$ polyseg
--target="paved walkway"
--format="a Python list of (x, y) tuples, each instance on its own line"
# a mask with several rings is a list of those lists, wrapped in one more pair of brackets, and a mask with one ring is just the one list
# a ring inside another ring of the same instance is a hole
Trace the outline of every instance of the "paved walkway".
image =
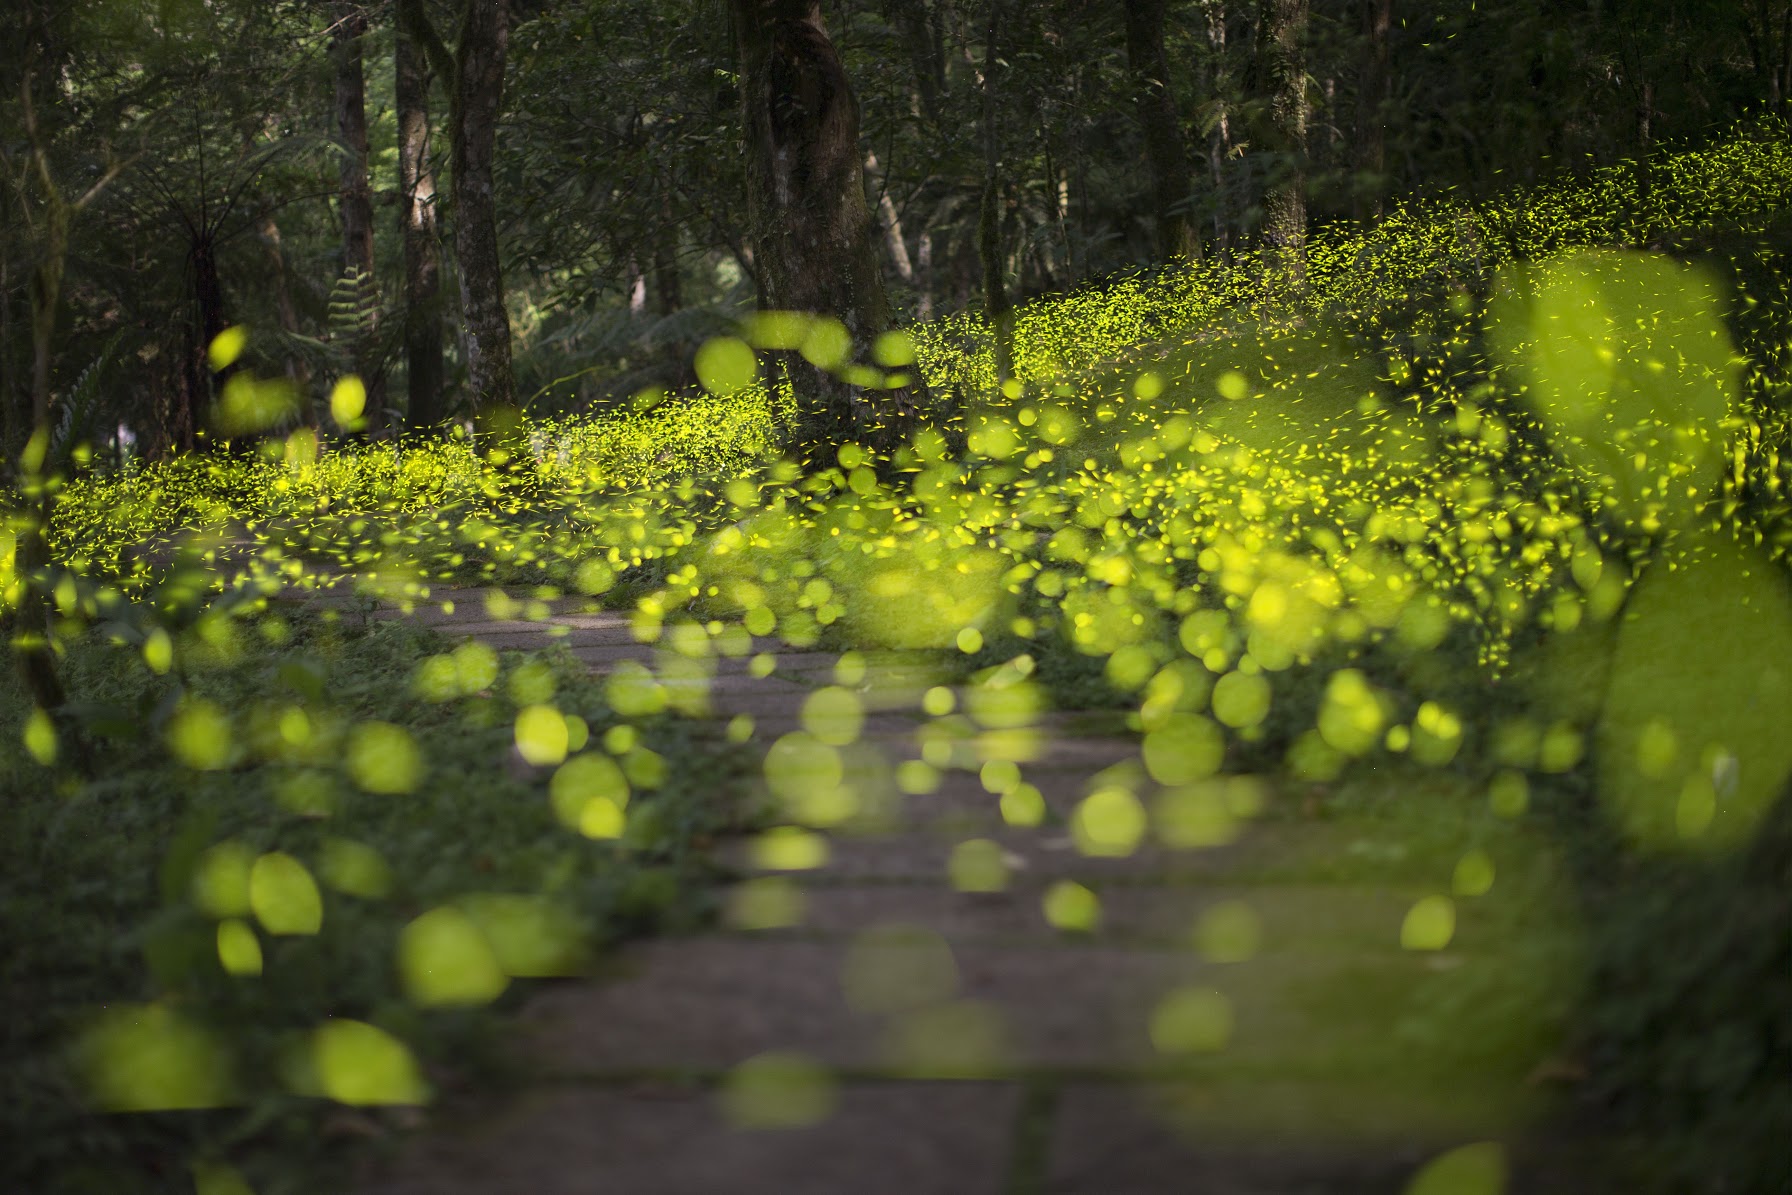
[[(1280, 1195), (1397, 1192), (1434, 1153), (1487, 1134), (1488, 1106), (1512, 1095), (1405, 1083), (1374, 1070), (1392, 1023), (1387, 981), (1440, 962), (1399, 951), (1400, 924), (1415, 895), (1399, 887), (1334, 885), (1303, 877), (1302, 861), (1362, 846), (1335, 824), (1289, 814), (1273, 792), (1269, 811), (1231, 844), (1177, 852), (1148, 844), (1121, 858), (1088, 857), (1074, 848), (1064, 820), (1090, 790), (1136, 764), (1136, 740), (1080, 734), (1073, 715), (1048, 720), (1039, 757), (1021, 767), (1053, 813), (1036, 829), (1011, 829), (974, 770), (946, 770), (936, 792), (903, 796), (886, 787), (875, 830), (834, 833), (821, 866), (776, 872), (747, 839), (721, 848), (742, 875), (714, 932), (630, 947), (600, 977), (544, 985), (522, 1012), (519, 1041), (534, 1078), (506, 1107), (444, 1112), (362, 1187), (365, 1194), (821, 1195), (1073, 1195)], [(756, 642), (748, 655), (715, 656), (709, 716), (751, 716), (761, 751), (802, 723), (803, 704), (819, 685), (840, 683), (861, 693), (871, 711), (847, 765), (868, 777), (916, 757), (926, 670), (869, 667)], [(621, 617), (518, 604), (493, 618), (482, 593), (439, 593), (412, 617), (507, 650), (563, 642), (598, 673), (656, 657)], [(1073, 916), (1082, 891), (1100, 898), (1093, 932), (1063, 932), (1046, 919), (1048, 893), (1060, 918)], [(751, 658), (773, 649), (775, 669), (759, 677)]]

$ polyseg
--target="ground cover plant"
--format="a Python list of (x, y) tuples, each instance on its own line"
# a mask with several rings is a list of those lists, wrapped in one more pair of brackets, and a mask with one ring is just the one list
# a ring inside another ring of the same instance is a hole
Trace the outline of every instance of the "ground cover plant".
[[(100, 910), (46, 910), (14, 983), (67, 983), (47, 1022), (14, 1027), (38, 1051), (90, 1000), (159, 999), (78, 1035), (90, 1099), (148, 1120), (62, 1120), (44, 1150), (83, 1148), (74, 1132), (135, 1133), (210, 1174), (254, 1173), (295, 1108), (416, 1103), (423, 1079), (406, 1059), (463, 1028), (415, 1009), (489, 1002), (503, 979), (565, 971), (571, 927), (612, 933), (686, 892), (695, 840), (730, 816), (664, 710), (757, 636), (851, 653), (794, 732), (762, 745), (773, 823), (753, 839), (760, 858), (791, 873), (949, 771), (974, 772), (1010, 827), (1055, 818), (1027, 777), (1052, 710), (1106, 709), (1138, 742), (1137, 760), (1103, 773), (1062, 821), (1077, 850), (1092, 858), (1211, 849), (1303, 804), (1386, 827), (1387, 850), (1298, 862), (1301, 875), (1394, 875), (1417, 890), (1394, 938), (1415, 959), (1467, 945), (1468, 962), (1368, 976), (1359, 999), (1411, 1008), (1395, 1042), (1345, 1042), (1302, 1063), (1339, 1080), (1339, 1099), (1424, 1103), (1471, 1080), (1584, 1054), (1616, 1124), (1650, 1129), (1634, 1173), (1721, 1190), (1771, 1189), (1787, 1040), (1754, 985), (1784, 982), (1784, 792), (1792, 761), (1783, 728), (1792, 642), (1784, 373), (1785, 139), (1745, 136), (1659, 169), (1642, 206), (1625, 171), (1483, 209), (1427, 208), (1313, 246), (1307, 296), (1297, 301), (1254, 261), (1121, 284), (1022, 309), (1002, 377), (992, 329), (953, 319), (886, 336), (859, 370), (921, 375), (940, 399), (937, 421), (888, 454), (849, 442), (823, 467), (801, 469), (771, 454), (791, 402), (756, 353), (838, 362), (829, 318), (763, 314), (697, 354), (703, 390), (623, 420), (531, 424), (497, 456), (470, 442), (325, 444), (304, 430), (247, 450), (69, 482), (57, 496), (51, 599), (64, 625), (72, 705), (53, 719), (16, 698), (8, 710), (19, 902), (91, 899)], [(619, 670), (597, 692), (561, 664), (441, 654), (406, 630), (266, 612), (271, 593), (323, 583), (411, 610), (458, 582), (510, 583), (518, 612), (576, 595), (629, 611), (638, 639), (665, 647), (657, 670)], [(1226, 1067), (1227, 1026), (1250, 992), (1199, 989), (1168, 996), (1152, 1022), (1167, 1067)], [(441, 794), (460, 817), (414, 820), (416, 778), (384, 774), (410, 741), (432, 768), (481, 778)], [(926, 714), (911, 758), (886, 758), (859, 740), (868, 713), (904, 701)], [(408, 949), (453, 952), (453, 991), (390, 990)], [(952, 878), (970, 892), (1006, 882), (999, 841), (958, 843)], [(1069, 934), (1097, 921), (1102, 893), (1075, 883), (1048, 891), (1042, 915)], [(118, 907), (116, 817), (147, 830), (129, 846), (139, 897)], [(1744, 962), (1701, 970), (1667, 943), (1701, 938)], [(262, 1087), (226, 1088), (214, 1041), (228, 1040)], [(787, 914), (788, 879), (749, 889), (767, 925)], [(169, 1111), (243, 1101), (248, 1125)], [(489, 765), (514, 749), (544, 771), (505, 780)], [(622, 806), (614, 785), (649, 788), (663, 766), (659, 797)], [(33, 879), (56, 865), (91, 876), (85, 889)], [(335, 414), (346, 430), (362, 414), (346, 381)], [(241, 976), (299, 977), (248, 998)], [(152, 758), (124, 792), (112, 762)], [(288, 1040), (331, 1015), (345, 1034)], [(19, 1081), (55, 1086), (47, 1053)], [(1470, 1125), (1536, 1110), (1466, 1110)], [(239, 373), (244, 411), (264, 383)], [(998, 1065), (970, 1048), (961, 1074)], [(60, 1097), (10, 1100), (23, 1116)]]
[[(149, 599), (157, 613), (150, 637), (124, 651), (95, 634), (73, 644), (64, 662), (82, 737), (56, 744), (9, 689), (4, 716), (30, 750), (6, 755), (4, 902), (8, 923), (6, 1108), (9, 1180), (32, 1190), (223, 1190), (243, 1172), (268, 1192), (334, 1186), (342, 1142), (385, 1136), (404, 1123), (378, 1114), (504, 1080), (484, 1009), (509, 1007), (532, 978), (580, 973), (622, 936), (694, 923), (705, 915), (701, 843), (729, 821), (733, 762), (725, 742), (693, 749), (693, 731), (651, 711), (619, 716), (576, 661), (554, 653), (502, 653), (474, 643), (449, 651), (430, 631), (248, 597), (199, 601), (191, 555)], [(580, 822), (582, 800), (601, 801), (610, 823)], [(94, 1120), (91, 1105), (132, 1114)]]

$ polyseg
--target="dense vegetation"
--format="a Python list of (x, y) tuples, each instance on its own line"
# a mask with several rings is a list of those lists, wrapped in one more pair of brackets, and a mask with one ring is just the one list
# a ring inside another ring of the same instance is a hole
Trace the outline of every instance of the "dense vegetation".
[[(415, 212), (420, 158), (405, 159), (406, 54), (419, 55), (450, 95), (449, 154), (465, 174), (487, 2), (468, 0), (455, 46), (437, 6), (272, 5), (28, 6), (41, 34), (6, 131), (26, 223), (10, 227), (0, 299), (35, 318), (0, 328), (12, 483), (0, 581), (23, 684), (0, 700), (0, 903), (9, 949), (1, 1107), (27, 1189), (311, 1190), (319, 1141), (378, 1134), (436, 1089), (493, 1081), (502, 1063), (478, 1051), (518, 980), (577, 973), (618, 936), (701, 918), (708, 838), (735, 828), (796, 871), (888, 796), (970, 769), (1017, 827), (1051, 816), (1026, 778), (1046, 710), (1109, 710), (1140, 752), (1080, 803), (1065, 829), (1087, 856), (1212, 846), (1266, 810), (1230, 777), (1250, 774), (1388, 819), (1413, 846), (1395, 865), (1432, 888), (1400, 931), (1408, 950), (1439, 950), (1457, 936), (1518, 942), (1525, 966), (1469, 965), (1427, 983), (1410, 1037), (1364, 1064), (1468, 1075), (1527, 1065), (1546, 1047), (1586, 1067), (1573, 1114), (1612, 1141), (1621, 1189), (1771, 1191), (1781, 1174), (1788, 1087), (1788, 681), (1792, 620), (1786, 198), (1792, 187), (1774, 4), (1754, 4), (1681, 75), (1665, 68), (1681, 30), (1731, 6), (1629, 6), (1592, 23), (1528, 2), (1432, 6), (1439, 41), (1369, 2), (1364, 27), (1306, 5), (839, 4), (832, 67), (857, 82), (875, 179), (858, 215), (889, 276), (794, 313), (748, 297), (797, 293), (821, 262), (782, 248), (753, 174), (752, 42), (674, 5), (605, 5), (572, 17), (518, 3), (495, 31), (509, 48), (493, 294), (452, 321), (352, 207), (402, 176), (394, 201)], [(500, 657), (363, 615), (373, 601), (415, 612), (461, 585), (506, 586), (493, 613), (534, 618), (552, 601), (626, 610), (658, 662), (593, 682), (565, 655)], [(737, 801), (751, 728), (695, 721), (716, 658), (751, 653), (751, 635), (850, 653), (797, 732), (760, 747), (773, 807), (753, 816)], [(864, 664), (895, 659), (933, 670), (912, 760), (863, 751)], [(354, 61), (391, 50), (397, 97), (317, 138), (327, 82), (341, 113)], [(503, 368), (425, 336), (434, 328), (508, 319)], [(1178, 63), (1203, 83), (1169, 97), (1182, 175), (1138, 86)], [(657, 97), (593, 120), (566, 100), (602, 74), (612, 95)], [(1096, 917), (1095, 893), (1059, 889), (1042, 912), (1067, 933)], [(1515, 27), (1552, 30), (1529, 64), (1486, 52)], [(972, 890), (1002, 861), (975, 838), (954, 859)], [(1518, 96), (1504, 70), (1546, 90), (1556, 115)], [(1310, 55), (1287, 113), (1288, 47)], [(453, 229), (466, 262), (491, 248)]]

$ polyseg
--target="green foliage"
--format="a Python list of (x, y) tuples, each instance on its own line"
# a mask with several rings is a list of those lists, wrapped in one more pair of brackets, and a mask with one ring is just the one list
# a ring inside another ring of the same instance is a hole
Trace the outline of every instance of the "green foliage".
[[(661, 812), (624, 846), (567, 833), (556, 825), (545, 773), (518, 774), (506, 766), (514, 707), (503, 690), (422, 705), (409, 696), (414, 671), (436, 646), (429, 634), (389, 623), (362, 629), (330, 616), (254, 614), (223, 615), (241, 646), (229, 659), (207, 658), (195, 633), (180, 638), (181, 676), (159, 676), (97, 634), (72, 644), (66, 660), (75, 717), (91, 747), (86, 779), (40, 767), (10, 751), (0, 767), (5, 854), (0, 883), (10, 955), (3, 1091), (8, 1185), (36, 1191), (91, 1190), (96, 1183), (145, 1191), (145, 1161), (226, 1148), (260, 1191), (296, 1190), (305, 1166), (326, 1165), (316, 1134), (331, 1104), (414, 1103), (445, 1076), (500, 1073), (486, 1022), (413, 1010), (397, 964), (417, 911), (443, 909), (512, 977), (570, 974), (617, 937), (699, 916), (701, 864), (691, 844), (730, 815), (716, 797), (732, 771), (726, 755), (690, 749), (689, 730), (663, 717), (636, 723), (642, 741), (674, 764), (662, 785), (639, 800)], [(429, 760), (426, 782), (417, 792), (357, 794), (340, 744), (370, 724), (413, 736)], [(163, 750), (156, 730), (181, 688), (217, 709), (235, 761), (224, 771), (196, 770)], [(599, 735), (616, 722), (597, 688), (569, 657), (508, 655), (502, 672), (548, 668), (561, 709), (580, 712)], [(175, 1125), (162, 1117), (84, 1119), (85, 1075), (108, 1108), (228, 1107), (208, 1120)], [(26, 712), (11, 689), (0, 708), (3, 733), (15, 737)], [(143, 722), (105, 720), (104, 708), (150, 710)], [(83, 1042), (77, 1071), (67, 1068), (69, 1040)], [(91, 1012), (110, 1003), (117, 1014), (90, 1027)]]

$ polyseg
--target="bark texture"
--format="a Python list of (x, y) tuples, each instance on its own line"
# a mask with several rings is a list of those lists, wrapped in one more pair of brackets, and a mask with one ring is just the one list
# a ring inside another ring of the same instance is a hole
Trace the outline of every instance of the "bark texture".
[(516, 405), (510, 338), (499, 249), (493, 167), (510, 29), (507, 0), (467, 0), (456, 59), (455, 102), (451, 123), (451, 184), (460, 293), (465, 330), (468, 383), (475, 408), (511, 409)]
[(986, 30), (983, 70), (983, 131), (985, 172), (977, 237), (978, 252), (982, 273), (984, 310), (994, 339), (995, 372), (998, 383), (1007, 381), (1012, 373), (1012, 319), (1000, 244), (1001, 145), (996, 84), (1003, 12), (1002, 0), (992, 0)]
[(1304, 40), (1308, 14), (1308, 0), (1260, 0), (1256, 50), (1258, 85), (1264, 89), (1268, 107), (1262, 138), (1274, 164), (1264, 203), (1265, 264), (1274, 279), (1299, 287), (1304, 283), (1306, 226), (1305, 184), (1307, 115)]
[(502, 438), (502, 428), (513, 421), (516, 403), (510, 339), (498, 242), (493, 167), (510, 29), (508, 0), (464, 0), (458, 44), (452, 53), (431, 25), (422, 0), (396, 0), (400, 26), (414, 40), (447, 90), (449, 100), (450, 196), (470, 403), (476, 414), (488, 415)]
[(1188, 208), (1192, 179), (1174, 94), (1170, 86), (1164, 35), (1166, 0), (1125, 0), (1125, 17), (1128, 64), (1135, 90), (1135, 105), (1143, 136), (1152, 179), (1153, 201), (1159, 256), (1164, 259), (1200, 259), (1202, 245)]
[[(740, 66), (742, 112), (747, 154), (747, 209), (761, 309), (801, 311), (840, 319), (860, 357), (889, 323), (876, 231), (866, 199), (857, 102), (840, 59), (823, 23), (819, 0), (729, 0)], [(788, 354), (781, 364), (788, 369), (798, 400), (797, 450), (811, 463), (825, 463), (835, 444), (855, 440), (881, 446), (894, 442), (910, 404), (905, 392), (862, 387)]]
[(335, 71), (335, 117), (342, 152), (339, 163), (339, 198), (342, 230), (344, 267), (370, 276), (374, 270), (372, 201), (368, 178), (368, 137), (366, 120), (363, 39), (368, 23), (359, 9), (349, 8), (340, 12), (334, 31), (332, 49)]
[[(271, 211), (265, 205), (256, 215), (257, 236), (262, 246), (270, 274), (270, 288), (274, 301), (277, 321), (282, 331), (290, 336), (297, 336), (300, 327), (298, 315), (291, 293), (290, 272), (285, 258), (281, 231)], [(293, 381), (300, 396), (299, 420), (308, 425), (316, 425), (316, 412), (310, 397), (310, 372), (302, 360), (290, 357), (285, 368), (286, 376)]]
[(1217, 106), (1208, 142), (1208, 157), (1214, 192), (1214, 247), (1220, 257), (1230, 262), (1233, 238), (1227, 183), (1228, 170), (1226, 164), (1232, 156), (1230, 77), (1226, 64), (1228, 19), (1224, 0), (1203, 0), (1202, 8), (1211, 55), (1211, 74), (1208, 81)]
[(886, 243), (892, 265), (898, 278), (911, 286), (915, 279), (914, 265), (908, 251), (899, 213), (890, 195), (875, 152), (867, 154), (865, 165), (867, 181), (870, 189), (877, 197), (877, 219)]
[(938, 0), (884, 0), (883, 11), (886, 20), (894, 26), (907, 52), (915, 85), (914, 96), (916, 113), (937, 127), (942, 121), (942, 98), (946, 90), (944, 17), (943, 4)]
[(368, 387), (370, 413), (384, 409), (383, 376), (377, 356), (377, 300), (375, 296), (373, 209), (368, 173), (368, 137), (366, 117), (364, 44), (367, 22), (364, 12), (355, 4), (339, 5), (332, 43), (336, 126), (341, 146), (338, 187), (342, 237), (342, 275), (354, 280), (358, 310), (367, 314), (367, 325), (358, 328), (350, 353), (352, 368)]
[(1356, 141), (1358, 153), (1355, 214), (1360, 219), (1366, 216), (1380, 217), (1383, 210), (1382, 195), (1386, 188), (1386, 151), (1385, 118), (1391, 83), (1389, 46), (1392, 18), (1392, 0), (1362, 0), (1364, 49), (1358, 95)]
[(400, 188), (400, 218), (404, 273), (404, 342), (408, 387), (407, 425), (416, 431), (430, 428), (442, 422), (444, 377), (440, 271), (435, 180), (429, 156), (428, 72), (422, 49), (407, 29), (401, 26), (395, 44), (395, 99), (397, 111)]
[(213, 399), (215, 378), (209, 362), (209, 346), (229, 326), (216, 254), (216, 243), (210, 231), (202, 231), (190, 245), (188, 259), (193, 287), (193, 310), (188, 326), (184, 367), (174, 409), (169, 414), (167, 433), (169, 452), (192, 452), (199, 446), (201, 418)]

